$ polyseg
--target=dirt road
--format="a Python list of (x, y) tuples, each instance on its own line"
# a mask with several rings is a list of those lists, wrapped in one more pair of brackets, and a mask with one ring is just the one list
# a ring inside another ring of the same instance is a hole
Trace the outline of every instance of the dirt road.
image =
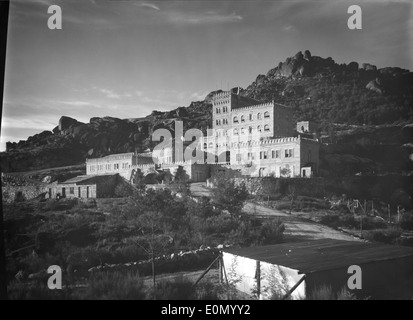
[[(243, 211), (249, 214), (270, 217), (279, 217), (284, 223), (286, 228), (285, 235), (285, 241), (300, 241), (322, 239), (328, 238), (332, 239), (352, 241), (358, 241), (359, 239), (340, 231), (336, 230), (324, 225), (299, 217), (299, 213), (290, 214), (279, 210), (269, 208), (249, 202), (244, 205)], [(194, 196), (211, 196), (211, 191), (207, 188), (205, 183), (193, 183), (191, 186), (191, 191)]]

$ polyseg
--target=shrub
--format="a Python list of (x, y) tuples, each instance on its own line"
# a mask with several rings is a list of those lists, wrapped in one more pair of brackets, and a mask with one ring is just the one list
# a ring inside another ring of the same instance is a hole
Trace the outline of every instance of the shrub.
[(385, 243), (390, 244), (394, 244), (400, 236), (401, 232), (395, 229), (385, 229), (383, 230), (375, 230), (367, 231), (363, 232), (363, 237), (368, 240), (372, 241)]
[(157, 300), (192, 300), (196, 298), (195, 289), (192, 282), (186, 278), (182, 277), (178, 277), (177, 279), (171, 280), (158, 281), (156, 285), (155, 296)]
[(125, 183), (120, 183), (115, 187), (114, 194), (117, 197), (127, 197), (132, 195), (133, 194), (133, 190), (131, 186)]
[(332, 286), (322, 285), (322, 286), (315, 288), (307, 298), (307, 300), (357, 300), (354, 294), (353, 294), (345, 287), (344, 287), (339, 291), (335, 293), (333, 291), (331, 287)]
[(50, 290), (47, 286), (44, 281), (38, 281), (27, 283), (25, 283), (14, 280), (7, 286), (8, 296), (9, 300), (65, 300), (70, 299), (71, 295), (71, 290), (66, 288), (61, 290)]
[(283, 234), (285, 230), (285, 227), (281, 220), (278, 220), (270, 219), (265, 221), (259, 229), (258, 238), (256, 242), (259, 245), (273, 244), (282, 242), (283, 238)]
[(400, 221), (400, 226), (402, 229), (409, 230), (413, 230), (413, 213), (411, 212), (407, 212), (403, 214), (402, 215)]
[(117, 272), (100, 272), (92, 274), (89, 279), (87, 288), (85, 292), (77, 296), (78, 298), (90, 300), (141, 300), (146, 298), (146, 291), (142, 281), (137, 274), (131, 273), (122, 273), (115, 271)]

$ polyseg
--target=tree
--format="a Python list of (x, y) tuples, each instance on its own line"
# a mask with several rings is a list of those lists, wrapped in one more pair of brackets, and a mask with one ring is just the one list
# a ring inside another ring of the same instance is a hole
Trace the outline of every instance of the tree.
[(288, 168), (282, 168), (280, 171), (281, 176), (284, 177), (289, 177), (291, 173), (291, 170)]
[(290, 203), (290, 208), (289, 212), (291, 215), (293, 209), (294, 201), (296, 200), (297, 196), (297, 191), (295, 186), (291, 184), (288, 186), (288, 190), (287, 195), (289, 199)]
[(212, 191), (212, 198), (215, 204), (224, 210), (227, 210), (233, 217), (239, 215), (241, 212), (245, 202), (247, 199), (249, 194), (244, 183), (236, 185), (234, 180), (220, 177), (221, 178), (216, 179), (215, 186)]
[(267, 198), (267, 204), (269, 204), (269, 198), (278, 192), (279, 192), (279, 188), (280, 189), (278, 180), (274, 178), (266, 178), (262, 180), (262, 183), (261, 188), (259, 194), (261, 196)]
[(141, 237), (137, 243), (147, 254), (150, 259), (152, 268), (153, 288), (155, 293), (156, 285), (155, 260), (155, 257), (160, 255), (165, 252), (167, 246), (173, 243), (173, 238), (167, 233), (163, 227), (163, 219), (162, 214), (158, 211), (148, 211), (143, 214), (139, 216), (139, 221), (142, 226), (142, 235), (145, 237)]
[(145, 251), (151, 261), (154, 291), (156, 286), (155, 257), (164, 253), (167, 247), (173, 245), (174, 237), (180, 231), (180, 227), (185, 213), (185, 209), (182, 204), (175, 201), (169, 189), (155, 190), (149, 189), (142, 193), (135, 193), (132, 198), (138, 215), (138, 222), (141, 227), (141, 235), (135, 243)]

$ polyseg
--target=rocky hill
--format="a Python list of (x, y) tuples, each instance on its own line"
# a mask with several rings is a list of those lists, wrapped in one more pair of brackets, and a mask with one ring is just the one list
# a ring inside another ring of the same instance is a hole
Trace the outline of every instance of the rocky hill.
[[(234, 88), (242, 95), (264, 101), (272, 100), (294, 107), (296, 120), (312, 120), (320, 123), (321, 130), (329, 143), (322, 148), (322, 163), (327, 175), (335, 171), (341, 174), (350, 174), (362, 170), (369, 172), (408, 172), (413, 170), (412, 162), (409, 157), (412, 153), (412, 127), (408, 124), (413, 122), (413, 73), (407, 70), (392, 67), (379, 69), (373, 65), (366, 63), (360, 65), (354, 61), (348, 64), (338, 64), (331, 58), (323, 58), (313, 55), (307, 50), (285, 60), (263, 75), (259, 75), (253, 83), (246, 88)], [(212, 124), (212, 114), (211, 99), (215, 92), (210, 92), (203, 101), (193, 102), (187, 107), (182, 107), (166, 112), (154, 111), (146, 117), (137, 119), (120, 119), (109, 117), (91, 118), (89, 123), (83, 123), (71, 118), (63, 116), (59, 121), (59, 125), (51, 131), (45, 131), (17, 143), (7, 143), (7, 151), (0, 154), (1, 168), (5, 172), (31, 170), (82, 163), (88, 157), (100, 157), (111, 153), (134, 152), (141, 152), (156, 145), (150, 138), (151, 133), (158, 128), (167, 128), (173, 131), (175, 120), (183, 120), (185, 129), (198, 128), (205, 132)]]

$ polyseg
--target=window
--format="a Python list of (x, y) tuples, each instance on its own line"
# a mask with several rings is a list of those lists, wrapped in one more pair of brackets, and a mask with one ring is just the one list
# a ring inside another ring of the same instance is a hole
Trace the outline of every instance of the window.
[(204, 143), (203, 147), (204, 145), (204, 149), (207, 149), (207, 143)]
[(238, 135), (238, 129), (235, 128), (233, 131), (234, 136), (235, 135)]
[(261, 132), (262, 131), (262, 127), (259, 125), (257, 128), (258, 132)]
[(248, 154), (248, 160), (254, 160), (255, 156), (254, 158), (254, 153), (250, 152)]
[(73, 194), (74, 196), (74, 187), (70, 187), (69, 190), (69, 194)]
[(267, 159), (268, 154), (267, 151), (261, 151), (260, 154), (260, 159)]
[(245, 122), (245, 117), (243, 114), (241, 117), (241, 122)]
[(288, 158), (293, 157), (293, 149), (285, 149), (285, 158)]
[(244, 135), (245, 133), (244, 128), (241, 128), (241, 135)]
[(250, 126), (248, 130), (251, 135), (252, 132), (252, 127)]
[(213, 143), (211, 141), (209, 144), (209, 148), (213, 148)]
[(270, 114), (267, 110), (264, 114), (264, 118), (270, 118)]
[(241, 154), (236, 154), (236, 161), (239, 162), (241, 161)]
[(119, 168), (119, 164), (114, 164), (114, 170), (118, 170)]
[(253, 114), (249, 114), (249, 120), (252, 121), (253, 119)]
[(264, 131), (270, 131), (269, 125), (268, 124), (264, 126)]
[(259, 112), (257, 115), (257, 119), (261, 119), (261, 114)]
[(233, 119), (233, 123), (238, 123), (238, 118), (236, 115)]
[(280, 150), (276, 150), (275, 152), (275, 156), (276, 158), (280, 158)]
[(216, 113), (218, 114), (222, 113), (220, 111), (220, 108), (216, 108)]

